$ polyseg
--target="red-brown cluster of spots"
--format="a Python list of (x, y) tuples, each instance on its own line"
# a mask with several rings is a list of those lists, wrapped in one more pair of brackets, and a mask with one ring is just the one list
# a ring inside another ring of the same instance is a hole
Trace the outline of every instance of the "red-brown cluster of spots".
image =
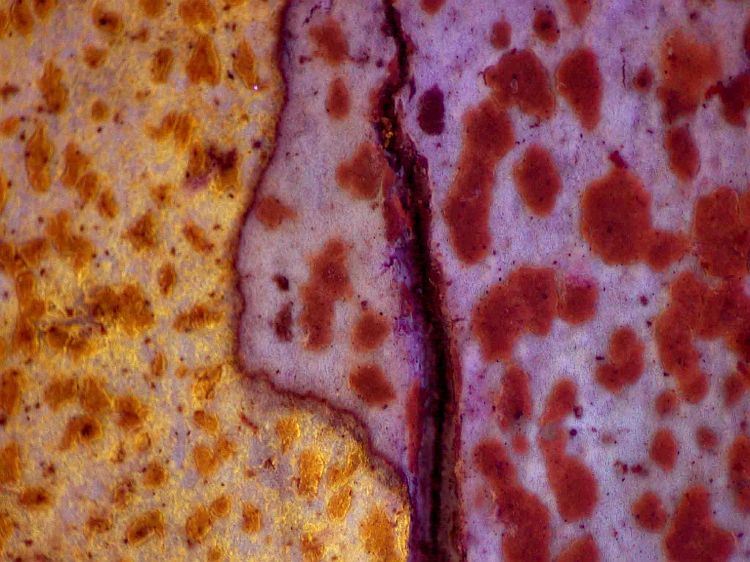
[(536, 35), (543, 41), (550, 44), (556, 43), (560, 34), (560, 29), (557, 22), (557, 18), (554, 11), (548, 8), (546, 9), (540, 9), (535, 12), (533, 23), (533, 29)]
[(506, 526), (502, 538), (502, 550), (504, 559), (510, 562), (545, 562), (549, 560), (551, 533), (549, 511), (537, 497), (526, 490), (518, 481), (515, 469), (511, 462), (505, 449), (499, 441), (489, 440), (479, 443), (474, 450), (474, 461), (480, 472), (488, 481), (493, 490), (500, 520)]
[(596, 542), (591, 535), (587, 535), (576, 540), (570, 544), (562, 551), (557, 559), (557, 562), (599, 562), (600, 556)]
[(464, 130), (463, 147), (460, 155), (456, 174), (449, 190), (443, 210), (457, 256), (464, 262), (475, 263), (487, 255), (491, 241), (489, 226), (489, 215), (494, 174), (496, 165), (512, 147), (515, 139), (511, 121), (508, 115), (493, 98), (488, 98), (475, 107), (468, 110), (464, 118)]
[(633, 79), (633, 87), (638, 91), (644, 93), (650, 91), (654, 81), (654, 74), (650, 67), (645, 63), (638, 71)]
[(729, 451), (728, 456), (729, 480), (735, 499), (736, 506), (741, 512), (750, 513), (750, 439), (745, 435), (741, 435), (736, 438)]
[(300, 325), (306, 337), (305, 344), (306, 348), (313, 350), (321, 350), (332, 342), (332, 324), (334, 316), (334, 305), (337, 301), (346, 299), (351, 295), (352, 289), (350, 282), (347, 261), (348, 248), (342, 240), (334, 239), (328, 241), (318, 253), (310, 260), (310, 276), (308, 282), (301, 287), (300, 291), (303, 307), (299, 320)]
[(325, 103), (325, 107), (326, 111), (331, 118), (335, 120), (342, 120), (346, 118), (350, 111), (351, 103), (349, 91), (345, 81), (342, 77), (337, 77), (330, 83)]
[(601, 106), (603, 95), (602, 79), (596, 54), (590, 49), (585, 47), (576, 49), (565, 57), (558, 67), (557, 74), (558, 89), (575, 113), (584, 128), (591, 131), (597, 126), (600, 119)]
[(494, 23), (491, 29), (490, 38), (490, 44), (496, 49), (501, 50), (510, 47), (512, 31), (511, 25), (505, 20), (501, 20)]
[[(366, 404), (370, 406), (384, 406), (394, 400), (396, 396), (394, 388), (381, 367), (374, 363), (359, 364), (351, 370), (349, 376), (349, 384), (356, 396)], [(360, 316), (355, 324), (352, 335), (352, 348), (359, 353), (367, 353), (380, 349), (390, 332), (390, 327), (386, 318), (371, 310), (366, 310)]]
[(582, 26), (591, 11), (592, 4), (592, 0), (565, 0), (566, 2), (571, 20), (578, 26)]
[(373, 142), (366, 141), (360, 144), (350, 159), (342, 162), (336, 168), (336, 181), (341, 188), (347, 191), (356, 199), (374, 199), (382, 192), (389, 189), (395, 180), (395, 176), (381, 150)]
[(539, 444), (544, 456), (549, 483), (555, 498), (558, 511), (561, 517), (567, 521), (576, 521), (591, 515), (598, 501), (598, 484), (592, 472), (580, 459), (566, 453), (566, 447), (570, 434), (559, 426), (567, 416), (574, 413), (577, 390), (575, 383), (568, 379), (561, 379), (552, 389), (548, 397), (540, 423)]
[(687, 243), (683, 235), (654, 229), (651, 224), (650, 206), (651, 198), (636, 175), (627, 169), (613, 167), (606, 175), (593, 181), (584, 189), (581, 200), (581, 233), (592, 249), (605, 263), (612, 265), (626, 265), (644, 261), (654, 270), (660, 271), (683, 256), (687, 248)]
[(710, 497), (708, 492), (703, 486), (694, 486), (685, 491), (678, 505), (671, 524), (666, 534), (664, 546), (670, 562), (680, 562), (690, 560), (725, 561), (729, 559), (735, 550), (734, 539), (731, 533), (715, 525), (712, 517), (710, 505)]
[(576, 323), (593, 317), (596, 304), (596, 286), (591, 282), (570, 281), (562, 290), (564, 299), (559, 299), (555, 271), (550, 268), (523, 266), (511, 272), (506, 281), (495, 285), (476, 304), (472, 313), (472, 332), (479, 343), (484, 359), (490, 361), (510, 359), (515, 342), (524, 332), (542, 336), (549, 333), (554, 318), (559, 314), (563, 319), (572, 318)]
[(657, 494), (652, 491), (646, 491), (634, 502), (631, 508), (631, 513), (640, 527), (649, 532), (658, 532), (662, 530), (666, 523), (668, 516), (662, 504), (661, 498)]
[(435, 84), (421, 95), (418, 104), (418, 114), (417, 119), (420, 127), (427, 135), (441, 135), (444, 129), (444, 115), (445, 111), (444, 104), (444, 96), (442, 90)]
[(678, 444), (671, 430), (667, 429), (659, 429), (653, 436), (649, 450), (649, 455), (652, 460), (665, 471), (669, 472), (674, 468), (679, 452)]
[(562, 182), (556, 165), (549, 151), (540, 145), (534, 144), (527, 149), (513, 168), (513, 175), (517, 189), (523, 201), (531, 213), (540, 216), (548, 216), (554, 208), (557, 196), (562, 187)]
[(336, 66), (346, 61), (349, 55), (349, 48), (347, 39), (338, 21), (329, 16), (326, 20), (310, 28), (309, 34), (311, 39), (317, 48), (316, 55), (320, 56), (329, 65)]
[(619, 327), (612, 333), (609, 343), (608, 361), (598, 366), (596, 373), (596, 381), (612, 393), (619, 393), (622, 389), (635, 383), (640, 377), (644, 369), (643, 352), (645, 347), (631, 327)]
[(555, 109), (555, 98), (547, 71), (535, 53), (528, 49), (511, 51), (502, 56), (498, 62), (486, 70), (484, 75), (485, 81), (492, 89), (495, 98), (504, 106), (511, 106), (516, 105), (522, 112), (542, 120), (551, 117)]
[[(660, 360), (665, 371), (675, 376), (678, 388), (685, 399), (691, 402), (698, 402), (704, 398), (708, 388), (707, 376), (699, 369), (699, 355), (694, 345), (694, 338), (698, 337), (710, 340), (722, 338), (727, 346), (739, 355), (741, 364), (750, 360), (750, 299), (736, 281), (730, 280), (712, 288), (697, 278), (694, 274), (686, 272), (673, 281), (670, 288), (670, 302), (655, 322), (655, 339)], [(743, 382), (746, 377), (738, 376), (737, 381)]]

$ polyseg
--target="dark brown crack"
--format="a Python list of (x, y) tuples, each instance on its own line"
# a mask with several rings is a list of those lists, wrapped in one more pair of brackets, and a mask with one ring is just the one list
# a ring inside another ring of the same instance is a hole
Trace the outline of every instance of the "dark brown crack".
[(425, 362), (425, 379), (422, 383), (422, 401), (423, 435), (418, 457), (419, 466), (418, 475), (424, 479), (412, 500), (414, 505), (410, 544), (411, 560), (454, 560), (460, 558), (456, 537), (459, 527), (456, 517), (457, 492), (454, 467), (458, 448), (458, 421), (455, 410), (455, 398), (458, 385), (455, 347), (450, 337), (443, 308), (443, 273), (431, 254), (431, 232), (432, 210), (426, 158), (418, 153), (412, 140), (402, 128), (396, 101), (399, 93), (410, 86), (410, 44), (401, 27), (401, 17), (391, 0), (383, 0), (389, 34), (396, 44), (398, 67), (381, 91), (376, 117), (376, 126), (383, 149), (399, 179), (397, 196), (407, 218), (410, 234), (403, 244), (407, 261), (414, 276), (413, 291), (419, 309), (424, 330)]

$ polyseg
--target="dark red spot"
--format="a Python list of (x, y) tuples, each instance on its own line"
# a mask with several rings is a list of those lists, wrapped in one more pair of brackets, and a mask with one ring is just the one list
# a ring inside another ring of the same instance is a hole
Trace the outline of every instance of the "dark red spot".
[(456, 173), (447, 197), (443, 211), (450, 233), (453, 246), (458, 258), (467, 263), (476, 263), (488, 253), (491, 238), (489, 230), (489, 214), (495, 167), (501, 158), (513, 147), (514, 135), (510, 117), (491, 99), (487, 99), (475, 107), (468, 110), (464, 117), (464, 132), (463, 145)]
[(591, 10), (592, 5), (591, 4), (592, 0), (565, 0), (566, 2), (571, 20), (579, 27), (583, 25)]
[(626, 169), (629, 167), (627, 163), (618, 151), (616, 150), (610, 153), (608, 157), (611, 162), (618, 168)]
[(633, 79), (633, 87), (638, 91), (644, 93), (650, 91), (653, 85), (654, 79), (654, 73), (648, 65), (644, 64), (638, 71)]
[(353, 331), (352, 340), (352, 344), (355, 350), (360, 351), (371, 351), (380, 347), (390, 331), (389, 323), (383, 316), (373, 311), (366, 311), (358, 318)]
[(715, 431), (709, 427), (701, 424), (696, 430), (695, 436), (698, 446), (703, 450), (710, 451), (715, 450), (719, 443), (719, 437)]
[(488, 481), (494, 493), (498, 516), (505, 527), (502, 537), (502, 550), (504, 558), (507, 562), (548, 562), (551, 537), (549, 512), (542, 502), (534, 495), (525, 490), (518, 482), (515, 470), (502, 444), (494, 440), (489, 440), (480, 443), (474, 450), (474, 461), (480, 472)]
[(518, 192), (531, 213), (540, 216), (548, 216), (554, 208), (556, 199), (562, 185), (559, 173), (552, 157), (546, 149), (539, 145), (534, 144), (527, 148), (522, 157), (514, 166), (513, 175)]
[(280, 274), (274, 274), (273, 279), (280, 291), (289, 291), (289, 282), (288, 278)]
[(676, 30), (669, 35), (663, 43), (661, 56), (662, 78), (657, 94), (663, 105), (663, 117), (666, 122), (671, 123), (680, 116), (693, 114), (702, 100), (709, 85), (717, 80), (721, 74), (721, 62), (718, 51), (714, 45), (700, 42), (681, 30)]
[(529, 419), (532, 413), (532, 406), (528, 375), (521, 369), (514, 366), (509, 368), (503, 376), (496, 404), (499, 418), (499, 424), (502, 429), (508, 429)]
[(526, 49), (518, 51), (514, 50), (507, 53), (493, 66), (489, 67), (485, 72), (485, 81), (493, 90), (498, 101), (505, 106), (517, 105), (522, 112), (543, 120), (551, 117), (555, 108), (555, 99), (547, 72), (539, 59), (531, 50)]
[(598, 288), (594, 281), (588, 279), (568, 278), (566, 280), (558, 307), (558, 315), (565, 321), (570, 324), (582, 324), (594, 318), (596, 311), (598, 296)]
[(620, 327), (613, 332), (609, 342), (608, 361), (598, 366), (596, 372), (597, 382), (613, 393), (618, 393), (624, 388), (633, 384), (640, 378), (644, 367), (643, 354), (644, 348), (643, 344), (633, 330), (629, 327)]
[(421, 96), (418, 103), (418, 122), (422, 130), (429, 135), (440, 135), (444, 129), (444, 96), (442, 91), (437, 85), (433, 85), (430, 89), (426, 90)]
[(500, 50), (509, 47), (511, 42), (511, 37), (512, 31), (511, 26), (505, 19), (494, 23), (492, 27), (490, 41), (491, 45), (496, 49)]
[(339, 186), (348, 191), (355, 199), (373, 199), (384, 190), (388, 189), (394, 181), (395, 177), (380, 149), (371, 142), (367, 141), (360, 144), (350, 159), (342, 162), (336, 167), (336, 180)]
[(729, 451), (728, 456), (729, 479), (731, 488), (733, 492), (737, 509), (746, 513), (750, 513), (750, 439), (745, 435), (741, 435), (736, 438)]
[(314, 350), (321, 350), (332, 342), (332, 325), (334, 314), (334, 302), (348, 298), (352, 291), (348, 272), (347, 259), (348, 249), (343, 241), (336, 239), (327, 242), (319, 253), (310, 260), (310, 275), (307, 283), (301, 287), (300, 292), (303, 308), (298, 321), (306, 337), (305, 347)]
[(710, 505), (710, 497), (708, 492), (703, 486), (693, 486), (685, 491), (678, 505), (670, 526), (665, 537), (664, 547), (669, 561), (674, 562), (696, 561), (717, 562), (726, 562), (735, 550), (733, 534), (716, 526), (712, 517)]
[(679, 452), (677, 442), (672, 432), (667, 429), (660, 429), (654, 435), (649, 450), (649, 455), (651, 459), (665, 471), (671, 471), (674, 467)]
[(438, 12), (442, 7), (446, 0), (421, 0), (421, 7), (426, 13), (430, 14), (434, 14)]
[(472, 329), (474, 336), (479, 342), (483, 357), (488, 361), (510, 358), (516, 339), (526, 331), (538, 335), (545, 335), (549, 332), (557, 307), (557, 297), (554, 271), (547, 268), (521, 267), (510, 274), (506, 282), (491, 287), (487, 295), (479, 300), (472, 313)]
[(290, 302), (282, 306), (275, 318), (273, 324), (274, 332), (279, 340), (286, 342), (292, 341), (292, 303)]
[(600, 256), (606, 264), (632, 264), (640, 259), (648, 245), (650, 236), (650, 196), (636, 176), (627, 170), (613, 167), (607, 175), (589, 184), (583, 193), (581, 205), (582, 210), (581, 229), (583, 236), (591, 246), (593, 251)]
[(721, 82), (709, 89), (707, 96), (708, 97), (718, 94), (722, 105), (722, 113), (725, 119), (729, 124), (740, 127), (746, 127), (745, 111), (750, 105), (750, 71), (745, 71), (732, 79), (725, 85)]
[(559, 39), (560, 31), (555, 13), (550, 9), (541, 9), (536, 11), (533, 22), (533, 29), (536, 35), (543, 41), (550, 44), (554, 43)]
[(591, 130), (595, 128), (599, 121), (603, 94), (602, 81), (596, 54), (590, 48), (578, 48), (565, 57), (558, 68), (557, 74), (558, 88), (560, 92), (574, 111), (584, 128)]
[(676, 392), (670, 389), (664, 391), (658, 395), (655, 401), (655, 409), (659, 417), (665, 417), (672, 414), (678, 405), (678, 400)]
[(574, 383), (568, 379), (563, 379), (556, 384), (548, 396), (544, 414), (540, 421), (542, 428), (539, 434), (539, 444), (544, 456), (548, 480), (554, 496), (559, 514), (567, 521), (575, 521), (591, 515), (598, 501), (598, 484), (593, 474), (581, 460), (566, 453), (566, 447), (570, 434), (557, 425), (567, 416), (574, 413), (576, 397), (576, 388)]
[(695, 206), (693, 230), (698, 246), (698, 254), (701, 265), (708, 274), (721, 277), (746, 276), (748, 255), (750, 251), (750, 235), (747, 228), (740, 219), (739, 198), (735, 191), (727, 187), (721, 187), (713, 192), (698, 199)]
[(348, 42), (338, 21), (329, 16), (326, 20), (319, 24), (311, 27), (309, 33), (312, 40), (315, 44), (317, 48), (316, 54), (320, 56), (330, 65), (338, 65), (346, 61), (349, 53)]
[(384, 406), (393, 401), (396, 396), (393, 387), (380, 366), (373, 364), (366, 364), (355, 367), (349, 374), (349, 383), (355, 395), (369, 406)]
[(686, 180), (694, 178), (698, 171), (700, 164), (700, 155), (691, 133), (687, 125), (668, 129), (665, 135), (664, 148), (666, 149), (669, 159), (670, 168), (675, 175), (682, 180)]
[(347, 117), (350, 110), (351, 102), (348, 89), (345, 81), (342, 77), (337, 77), (330, 83), (325, 103), (325, 107), (326, 111), (332, 119), (341, 120)]
[(556, 562), (599, 562), (600, 556), (598, 548), (595, 541), (591, 535), (587, 535), (569, 544), (560, 554)]
[(660, 497), (655, 493), (651, 491), (646, 491), (634, 502), (631, 508), (631, 513), (640, 527), (649, 532), (658, 532), (662, 530), (666, 523), (667, 519), (667, 514), (663, 507)]

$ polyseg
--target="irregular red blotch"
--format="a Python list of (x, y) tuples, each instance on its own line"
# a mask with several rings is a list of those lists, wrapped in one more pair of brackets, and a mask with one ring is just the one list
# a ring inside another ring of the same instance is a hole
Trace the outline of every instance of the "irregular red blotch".
[(609, 264), (632, 264), (640, 259), (649, 242), (651, 226), (650, 221), (650, 196), (636, 176), (627, 170), (613, 167), (607, 175), (589, 184), (583, 194), (581, 204), (581, 230), (583, 236), (591, 246), (593, 251)]
[(519, 51), (513, 50), (503, 55), (499, 61), (485, 71), (485, 81), (493, 90), (495, 96), (499, 102), (505, 106), (517, 105), (522, 112), (543, 120), (551, 117), (555, 108), (555, 99), (547, 72), (539, 59), (533, 51), (525, 49)]
[(749, 16), (744, 28), (743, 37), (743, 45), (746, 56), (750, 57), (750, 18)]
[(658, 230), (652, 230), (650, 240), (644, 258), (646, 263), (655, 271), (663, 271), (671, 264), (681, 259), (685, 254), (690, 246), (686, 236), (680, 233), (673, 233), (668, 231)]
[(550, 9), (540, 9), (536, 11), (533, 22), (533, 29), (536, 35), (543, 41), (550, 44), (554, 43), (559, 39), (560, 31), (555, 13)]
[(650, 91), (654, 81), (654, 76), (653, 72), (649, 66), (644, 64), (638, 71), (633, 79), (633, 87), (638, 91), (644, 93)]
[(661, 57), (662, 81), (657, 90), (657, 94), (663, 105), (663, 117), (666, 122), (671, 123), (681, 116), (694, 114), (709, 85), (716, 81), (721, 74), (721, 61), (718, 50), (715, 45), (703, 43), (681, 30), (675, 30), (663, 42)]
[(670, 562), (700, 561), (711, 562), (725, 562), (730, 558), (735, 549), (734, 537), (731, 533), (715, 525), (711, 514), (709, 493), (703, 486), (693, 486), (685, 491), (679, 503), (671, 524), (665, 537), (664, 548)]
[(378, 196), (383, 190), (387, 190), (394, 182), (395, 176), (379, 148), (373, 143), (367, 141), (360, 144), (350, 159), (342, 162), (336, 167), (336, 180), (339, 186), (348, 191), (355, 199), (372, 199)]
[(746, 225), (741, 221), (738, 194), (728, 187), (720, 187), (713, 192), (698, 199), (695, 205), (693, 233), (697, 242), (699, 259), (702, 267), (708, 274), (721, 277), (738, 276), (743, 277), (747, 272), (747, 261), (750, 250), (750, 234)]
[(559, 514), (567, 521), (575, 521), (591, 515), (598, 501), (598, 484), (593, 474), (581, 460), (566, 453), (568, 433), (558, 426), (566, 414), (572, 414), (576, 398), (576, 385), (568, 379), (563, 379), (557, 383), (550, 393), (541, 422), (542, 428), (539, 434), (539, 444), (544, 456), (548, 479), (555, 498)]
[(746, 385), (742, 379), (738, 374), (734, 373), (725, 378), (723, 389), (724, 402), (725, 406), (730, 407), (734, 406), (742, 397), (746, 390)]
[(608, 361), (597, 368), (596, 373), (596, 381), (612, 393), (617, 393), (627, 386), (634, 384), (641, 376), (644, 366), (643, 356), (644, 346), (631, 327), (620, 327), (615, 330), (610, 337), (608, 356)]
[(655, 401), (655, 409), (659, 417), (665, 417), (673, 413), (678, 404), (678, 400), (676, 392), (674, 390), (668, 389), (658, 395)]
[(347, 117), (350, 111), (351, 103), (349, 92), (345, 81), (342, 77), (337, 77), (330, 83), (325, 103), (325, 107), (326, 111), (331, 118), (335, 120), (341, 120)]
[(513, 169), (513, 175), (516, 187), (522, 199), (532, 214), (543, 216), (549, 215), (554, 208), (557, 196), (562, 187), (562, 181), (552, 156), (544, 147), (535, 144), (527, 148), (520, 160), (516, 163)]
[(618, 150), (616, 150), (609, 153), (608, 158), (616, 167), (625, 169), (629, 168), (627, 163)]
[(560, 300), (558, 304), (558, 313), (561, 319), (570, 324), (582, 324), (594, 318), (596, 312), (598, 297), (598, 288), (594, 281), (589, 279), (567, 278), (565, 283)]
[(750, 514), (750, 439), (745, 435), (741, 435), (736, 438), (729, 451), (728, 456), (728, 464), (730, 485), (734, 495), (736, 505), (739, 510)]
[(511, 121), (507, 113), (492, 99), (487, 99), (475, 107), (468, 110), (464, 117), (464, 131), (463, 146), (459, 160), (455, 177), (448, 193), (443, 211), (449, 230), (453, 246), (458, 258), (467, 263), (476, 263), (488, 253), (491, 239), (489, 228), (489, 214), (495, 167), (500, 160), (512, 147), (515, 140)]
[(277, 229), (281, 224), (287, 220), (295, 219), (296, 215), (295, 211), (282, 202), (277, 198), (273, 196), (267, 196), (258, 200), (255, 206), (255, 212), (258, 219), (265, 227), (271, 230)]
[(358, 365), (349, 373), (349, 383), (355, 395), (369, 406), (384, 406), (394, 400), (396, 396), (392, 385), (379, 365), (373, 364)]
[(445, 111), (444, 104), (444, 96), (442, 91), (437, 85), (433, 85), (430, 89), (426, 90), (420, 97), (418, 104), (418, 123), (421, 129), (428, 135), (441, 135), (444, 129), (444, 115)]
[(316, 55), (320, 56), (330, 65), (339, 65), (347, 60), (349, 53), (348, 41), (338, 21), (331, 17), (328, 17), (321, 23), (310, 28), (309, 34), (317, 49)]
[(305, 341), (305, 348), (313, 350), (321, 350), (332, 342), (332, 325), (334, 314), (334, 305), (336, 301), (348, 298), (352, 291), (348, 272), (347, 259), (348, 248), (344, 242), (338, 239), (328, 240), (321, 251), (310, 259), (310, 275), (307, 283), (301, 287), (300, 292), (303, 306), (299, 321), (300, 326), (306, 336)]
[(499, 424), (502, 429), (508, 429), (529, 419), (532, 413), (532, 405), (528, 375), (518, 367), (512, 366), (503, 375), (496, 404), (499, 418)]
[(578, 26), (582, 26), (589, 14), (592, 6), (591, 4), (592, 0), (565, 0), (566, 2), (571, 20)]
[(664, 147), (667, 152), (671, 171), (680, 179), (687, 180), (694, 178), (698, 171), (700, 164), (700, 155), (690, 130), (687, 125), (671, 128), (666, 131), (665, 136)]
[(637, 524), (643, 529), (650, 532), (659, 532), (665, 526), (667, 519), (667, 514), (663, 507), (660, 497), (655, 493), (651, 491), (646, 491), (634, 502), (631, 508), (631, 513), (636, 520)]
[(441, 9), (445, 2), (445, 0), (421, 0), (420, 6), (426, 13), (431, 14), (435, 14)]
[(573, 109), (584, 128), (591, 131), (596, 127), (600, 119), (601, 106), (603, 95), (602, 79), (596, 54), (590, 48), (579, 48), (567, 55), (560, 64), (557, 71), (558, 90)]
[(355, 350), (362, 352), (375, 350), (381, 346), (383, 342), (390, 332), (389, 324), (386, 318), (379, 314), (373, 311), (366, 311), (361, 314), (354, 327), (352, 338), (352, 344)]
[(510, 24), (505, 19), (494, 23), (491, 30), (490, 43), (496, 49), (500, 50), (509, 47), (511, 42), (512, 29)]
[(472, 311), (472, 329), (474, 336), (479, 342), (483, 357), (488, 361), (510, 358), (515, 341), (524, 331), (537, 335), (545, 335), (549, 332), (557, 307), (557, 296), (555, 284), (555, 275), (553, 269), (524, 266), (512, 272), (505, 283), (500, 283), (490, 288), (488, 294), (479, 300)]
[(474, 451), (474, 461), (480, 472), (490, 482), (497, 504), (497, 513), (505, 528), (502, 538), (502, 548), (504, 559), (508, 562), (548, 562), (551, 536), (549, 512), (542, 502), (534, 495), (525, 490), (518, 482), (515, 470), (502, 444), (495, 440), (487, 440), (477, 445)]
[(719, 443), (719, 437), (715, 431), (709, 427), (702, 425), (696, 429), (695, 435), (697, 444), (702, 450), (709, 451), (715, 450)]
[(725, 85), (721, 82), (709, 89), (707, 93), (707, 97), (711, 97), (718, 94), (722, 105), (722, 113), (724, 118), (729, 124), (740, 127), (746, 127), (746, 119), (744, 114), (747, 108), (750, 107), (750, 70), (747, 70), (730, 80)]
[(665, 471), (670, 471), (674, 468), (679, 450), (677, 442), (672, 432), (667, 429), (660, 429), (654, 434), (649, 451), (650, 458)]
[(413, 382), (409, 390), (406, 401), (405, 412), (406, 423), (408, 439), (408, 461), (409, 467), (412, 472), (416, 472), (418, 465), (418, 455), (420, 446), (422, 431), (422, 423), (421, 400), (420, 383), (418, 380)]
[(556, 562), (599, 562), (600, 558), (599, 550), (595, 541), (591, 535), (587, 535), (569, 544), (560, 554)]

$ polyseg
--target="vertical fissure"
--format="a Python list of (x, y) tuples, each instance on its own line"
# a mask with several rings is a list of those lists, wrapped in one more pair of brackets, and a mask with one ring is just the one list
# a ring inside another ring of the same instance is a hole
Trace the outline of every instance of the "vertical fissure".
[(382, 146), (392, 167), (399, 177), (399, 203), (405, 212), (410, 229), (408, 254), (414, 276), (414, 293), (421, 310), (424, 333), (426, 379), (423, 384), (422, 416), (425, 424), (419, 456), (420, 465), (427, 468), (427, 472), (417, 471), (428, 482), (420, 482), (427, 505), (414, 509), (415, 517), (422, 519), (412, 522), (418, 533), (412, 533), (411, 548), (418, 550), (420, 557), (411, 559), (438, 560), (452, 560), (456, 558), (453, 536), (456, 528), (454, 519), (456, 494), (454, 471), (457, 422), (455, 410), (456, 381), (454, 377), (455, 351), (448, 331), (442, 303), (443, 278), (441, 269), (431, 254), (431, 231), (432, 211), (426, 159), (417, 151), (413, 141), (403, 130), (396, 99), (404, 88), (411, 87), (410, 59), (411, 45), (401, 26), (400, 14), (391, 0), (383, 0), (389, 34), (396, 44), (398, 67), (381, 91), (376, 125)]

